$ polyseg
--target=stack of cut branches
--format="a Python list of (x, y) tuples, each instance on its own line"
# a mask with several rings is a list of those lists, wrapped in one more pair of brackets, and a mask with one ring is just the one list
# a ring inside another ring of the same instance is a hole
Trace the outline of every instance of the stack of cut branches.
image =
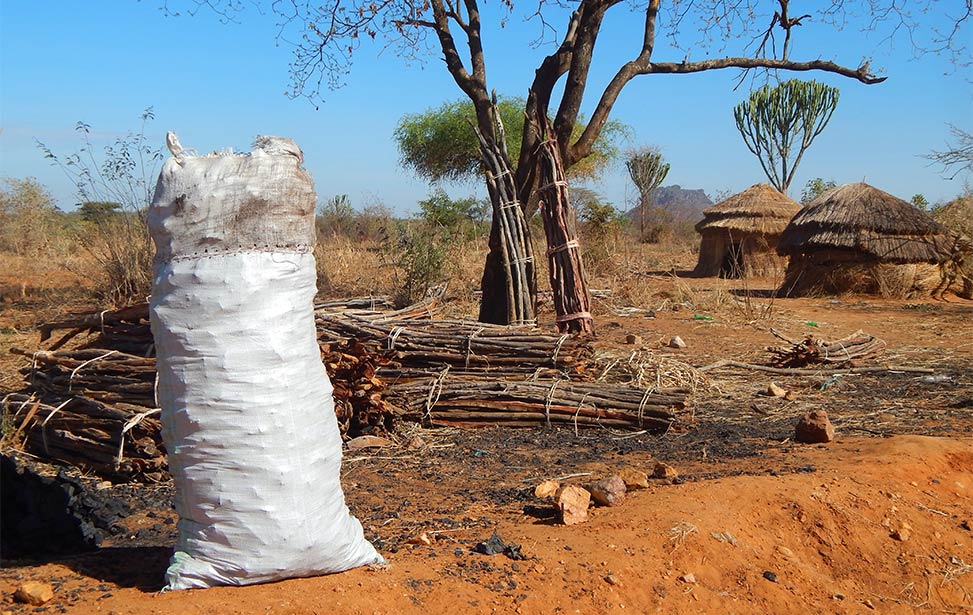
[(687, 389), (645, 390), (601, 383), (581, 383), (564, 380), (534, 381), (499, 381), (495, 379), (453, 376), (447, 367), (437, 375), (422, 379), (416, 378), (398, 383), (388, 391), (388, 399), (400, 408), (406, 417), (431, 424), (469, 427), (500, 424), (513, 427), (551, 425), (593, 426), (642, 429), (653, 432), (665, 432), (678, 420), (675, 411), (686, 408)]
[(403, 366), (418, 367), (447, 365), (460, 368), (495, 369), (517, 373), (530, 373), (540, 368), (570, 369), (592, 355), (589, 343), (574, 336), (545, 334), (539, 329), (531, 327), (516, 327), (464, 321), (434, 320), (400, 320), (392, 322), (372, 321), (318, 314), (317, 319), (320, 343), (343, 339), (355, 339), (370, 345), (377, 352), (387, 352), (389, 357)]
[(149, 311), (147, 303), (139, 303), (116, 310), (107, 310), (75, 314), (65, 320), (42, 324), (40, 328), (42, 342), (47, 341), (55, 330), (69, 330), (47, 349), (51, 351), (59, 349), (79, 334), (85, 333), (98, 335), (82, 344), (81, 348), (101, 348), (115, 350), (141, 356), (154, 356), (154, 348), (152, 335), (149, 325)]
[(27, 451), (37, 456), (71, 464), (104, 477), (122, 480), (157, 481), (164, 479), (167, 466), (157, 409), (151, 409), (132, 404), (119, 402), (108, 404), (84, 397), (70, 397), (56, 404), (43, 402), (35, 396), (15, 393), (5, 397), (2, 402), (4, 415), (11, 418), (14, 429), (8, 440), (16, 446), (23, 442)]
[(32, 353), (16, 348), (10, 348), (12, 353), (32, 358), (32, 365), (22, 368), (21, 372), (26, 376), (33, 391), (57, 398), (77, 396), (111, 404), (118, 402), (138, 405), (147, 408), (155, 408), (155, 359), (131, 355), (118, 351), (92, 348), (66, 351), (40, 351)]
[(859, 330), (843, 339), (828, 341), (807, 336), (801, 341), (790, 340), (771, 329), (774, 335), (790, 344), (789, 348), (777, 347), (767, 348), (773, 356), (771, 363), (776, 367), (802, 367), (812, 364), (852, 364), (857, 360), (879, 353), (886, 347), (885, 341)]
[(334, 387), (333, 394), (336, 414), (342, 433), (354, 436), (392, 430), (393, 410), (384, 399), (385, 382), (376, 375), (379, 366), (388, 362), (383, 356), (372, 352), (359, 342), (352, 340), (322, 344), (322, 357)]

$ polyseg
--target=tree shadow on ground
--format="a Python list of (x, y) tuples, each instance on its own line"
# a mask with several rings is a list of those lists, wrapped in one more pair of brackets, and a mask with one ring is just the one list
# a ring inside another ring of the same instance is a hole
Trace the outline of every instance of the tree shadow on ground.
[(745, 289), (730, 289), (728, 292), (734, 296), (764, 299), (771, 299), (782, 298), (778, 290), (779, 289), (752, 289), (754, 288)]

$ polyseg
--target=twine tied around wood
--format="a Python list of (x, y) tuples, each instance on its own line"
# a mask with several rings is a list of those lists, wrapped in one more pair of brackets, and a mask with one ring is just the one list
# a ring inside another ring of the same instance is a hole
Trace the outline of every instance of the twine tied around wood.
[(571, 240), (558, 246), (552, 247), (547, 249), (548, 256), (564, 251), (571, 249), (576, 249), (580, 247), (580, 243), (575, 239)]
[(42, 441), (46, 455), (50, 455), (49, 447), (48, 449), (46, 426), (49, 420), (56, 414), (64, 408), (64, 407), (74, 399), (73, 397), (63, 402), (51, 411), (41, 424), (41, 429)]
[(592, 319), (591, 313), (587, 311), (582, 311), (569, 314), (561, 315), (556, 318), (556, 322), (560, 323), (578, 319)]
[(473, 353), (472, 350), (472, 345), (474, 337), (483, 331), (485, 329), (483, 327), (479, 327), (470, 333), (466, 341), (466, 349), (464, 367), (468, 369), (469, 365), (470, 358)]
[(68, 384), (68, 392), (72, 392), (73, 383), (73, 379), (75, 376), (81, 369), (90, 364), (98, 361), (117, 353), (114, 349), (102, 355), (88, 360), (87, 360), (76, 367), (70, 374)]
[(438, 402), (443, 389), (443, 383), (450, 369), (448, 364), (439, 374), (432, 384), (427, 397), (426, 404), (426, 412), (422, 419), (432, 420), (432, 409)]
[(405, 328), (401, 326), (396, 326), (391, 329), (388, 336), (389, 351), (394, 350), (395, 344), (398, 338), (405, 330)]
[(154, 408), (138, 414), (124, 424), (120, 434), (120, 440), (118, 452), (115, 462), (115, 467), (116, 471), (120, 467), (123, 457), (125, 434), (137, 425), (143, 420), (148, 417), (161, 412), (161, 408)]
[[(570, 336), (570, 334), (563, 334), (559, 339), (555, 345), (551, 359), (553, 367), (557, 367), (557, 357), (560, 350), (563, 344)], [(553, 388), (552, 391), (553, 394)]]

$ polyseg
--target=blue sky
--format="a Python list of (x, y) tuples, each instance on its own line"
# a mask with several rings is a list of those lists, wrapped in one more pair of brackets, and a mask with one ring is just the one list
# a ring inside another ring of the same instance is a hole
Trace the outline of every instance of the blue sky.
[[(140, 111), (151, 105), (157, 118), (148, 125), (149, 136), (161, 146), (166, 129), (178, 131), (183, 145), (205, 151), (227, 148), (246, 149), (256, 133), (290, 136), (301, 145), (321, 199), (347, 193), (356, 207), (382, 203), (399, 213), (409, 213), (432, 189), (400, 168), (392, 134), (399, 118), (462, 96), (436, 56), (424, 64), (408, 63), (377, 46), (360, 48), (344, 89), (326, 93), (318, 108), (304, 99), (287, 99), (289, 48), (276, 44), (274, 18), (249, 10), (237, 23), (223, 24), (206, 12), (194, 17), (165, 17), (159, 9), (163, 0), (0, 0), (0, 176), (35, 177), (51, 189), (62, 208), (70, 209), (76, 200), (68, 181), (43, 158), (34, 141), (41, 140), (59, 154), (70, 154), (81, 145), (73, 127), (79, 119), (92, 126), (96, 147), (138, 128)], [(949, 180), (920, 156), (947, 144), (949, 122), (970, 131), (973, 112), (971, 73), (935, 55), (916, 56), (905, 38), (886, 43), (851, 26), (837, 33), (809, 23), (797, 37), (794, 59), (834, 59), (853, 66), (867, 56), (890, 77), (886, 83), (871, 86), (821, 73), (800, 74), (841, 88), (841, 100), (832, 121), (805, 156), (790, 194), (797, 199), (806, 180), (819, 176), (842, 183), (863, 180), (905, 199), (922, 192), (933, 204), (961, 193), (968, 176)], [(747, 151), (733, 123), (731, 108), (747, 95), (743, 88), (734, 92), (735, 70), (684, 76), (646, 76), (629, 83), (612, 114), (634, 131), (631, 146), (657, 145), (673, 166), (665, 183), (704, 189), (711, 195), (736, 192), (765, 179), (756, 159)], [(523, 96), (544, 49), (534, 50), (526, 44), (536, 29), (516, 12), (505, 27), (485, 30), (490, 85), (505, 95)], [(624, 12), (607, 20), (595, 56), (591, 91), (606, 82), (619, 63), (635, 54), (640, 41), (637, 20)], [(620, 164), (592, 187), (618, 207), (628, 208), (635, 193)], [(679, 61), (685, 52), (659, 46), (654, 59)], [(452, 195), (484, 194), (481, 185), (448, 186)], [(954, 0), (932, 5), (942, 10), (962, 4)], [(933, 12), (925, 19), (932, 24), (943, 17)], [(706, 51), (696, 48), (691, 57), (699, 60)], [(969, 28), (961, 35), (971, 45)]]

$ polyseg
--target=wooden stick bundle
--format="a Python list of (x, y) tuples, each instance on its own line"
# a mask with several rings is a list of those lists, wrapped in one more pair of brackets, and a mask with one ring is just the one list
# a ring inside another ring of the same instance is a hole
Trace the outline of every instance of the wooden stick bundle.
[(167, 466), (157, 409), (148, 408), (128, 403), (106, 404), (83, 397), (72, 397), (56, 402), (44, 402), (32, 395), (10, 394), (2, 402), (4, 413), (13, 418), (15, 429), (13, 439), (15, 443), (23, 437), (27, 450), (37, 456), (71, 464), (105, 477), (124, 480), (162, 480)]
[(867, 334), (860, 330), (840, 340), (828, 341), (808, 336), (798, 342), (789, 340), (772, 330), (773, 335), (791, 344), (790, 348), (774, 347), (767, 349), (773, 354), (772, 366), (783, 368), (795, 368), (813, 364), (844, 364), (879, 353), (886, 347), (885, 341)]
[(542, 110), (538, 119), (539, 129), (543, 139), (541, 144), (542, 166), (541, 186), (538, 190), (541, 199), (540, 210), (542, 214), (547, 241), (550, 278), (559, 331), (574, 333), (592, 333), (592, 316), (590, 312), (590, 298), (580, 253), (575, 216), (569, 201), (567, 183), (562, 171), (562, 165), (553, 127), (546, 116), (546, 110)]
[(684, 389), (652, 390), (642, 391), (629, 387), (558, 380), (539, 382), (517, 382), (453, 377), (445, 370), (435, 377), (400, 382), (389, 390), (388, 400), (400, 408), (407, 417), (427, 421), (434, 425), (501, 424), (512, 426), (535, 426), (559, 423), (647, 429), (651, 431), (666, 431), (677, 421), (676, 411), (686, 408), (688, 391)]
[(444, 365), (467, 368), (474, 367), (488, 368), (502, 366), (528, 374), (540, 367), (568, 368), (591, 356), (592, 350), (588, 343), (574, 336), (545, 334), (541, 330), (530, 327), (513, 327), (461, 321), (400, 320), (393, 323), (383, 323), (318, 314), (317, 319), (319, 334), (319, 343), (348, 338), (371, 344), (378, 351), (388, 351), (390, 358), (401, 364), (414, 367)]

